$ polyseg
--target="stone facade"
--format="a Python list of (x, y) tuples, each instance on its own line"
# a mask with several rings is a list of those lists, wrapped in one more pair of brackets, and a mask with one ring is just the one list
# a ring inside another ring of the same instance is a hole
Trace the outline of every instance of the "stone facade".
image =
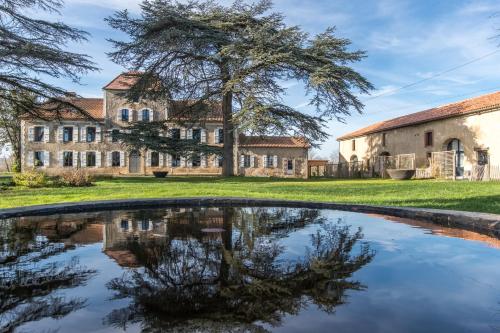
[[(411, 115), (387, 121), (397, 121), (403, 123), (406, 119), (428, 112), (430, 120), (407, 124), (397, 127), (378, 130), (376, 125), (373, 131), (368, 127), (339, 138), (339, 152), (340, 162), (365, 161), (384, 155), (415, 154), (415, 168), (424, 168), (429, 165), (431, 153), (436, 152), (453, 150), (457, 151), (457, 165), (462, 168), (462, 175), (470, 173), (474, 166), (486, 163), (495, 166), (500, 166), (500, 141), (497, 136), (500, 122), (500, 94), (496, 92), (495, 99), (489, 98), (488, 103), (476, 110), (463, 111), (457, 107), (461, 102)], [(454, 113), (438, 119), (432, 119), (432, 114), (450, 106), (455, 107)]]
[[(111, 134), (113, 130), (122, 130), (132, 122), (169, 120), (169, 110), (166, 105), (156, 102), (129, 102), (124, 96), (123, 89), (111, 89), (108, 84), (103, 90), (104, 99), (74, 99), (94, 117), (94, 122), (76, 115), (58, 120), (49, 121), (26, 119), (22, 119), (22, 170), (36, 167), (51, 175), (57, 175), (66, 170), (74, 168), (83, 168), (92, 174), (107, 175), (152, 175), (153, 171), (167, 171), (172, 175), (220, 175), (222, 171), (220, 158), (216, 156), (201, 156), (199, 160), (192, 161), (161, 153), (146, 151), (130, 151), (119, 142), (114, 141)], [(241, 152), (236, 139), (235, 167), (238, 175), (289, 177), (307, 177), (307, 156), (308, 146), (303, 144), (263, 147), (254, 148), (248, 147)], [(168, 127), (178, 129), (180, 139), (190, 139), (194, 136), (199, 137), (200, 141), (212, 145), (223, 146), (222, 118), (209, 118), (201, 123), (179, 125), (173, 122)], [(252, 168), (238, 167), (241, 153), (251, 154), (257, 162)], [(277, 160), (277, 165), (262, 165), (263, 161), (268, 155)], [(273, 137), (267, 137), (269, 142), (273, 144)], [(288, 160), (293, 160), (288, 171), (288, 164)]]

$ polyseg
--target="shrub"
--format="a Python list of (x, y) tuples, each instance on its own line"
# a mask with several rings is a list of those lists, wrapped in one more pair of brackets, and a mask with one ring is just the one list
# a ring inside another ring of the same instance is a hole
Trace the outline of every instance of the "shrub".
[(79, 187), (92, 186), (93, 179), (91, 175), (90, 175), (85, 171), (81, 169), (75, 169), (77, 170), (72, 170), (62, 173), (59, 180), (60, 184), (64, 186)]
[(20, 165), (16, 162), (14, 162), (11, 167), (12, 172), (17, 173), (18, 173), (22, 170), (21, 169)]
[(14, 174), (12, 180), (16, 186), (24, 186), (32, 188), (48, 186), (48, 178), (46, 174), (42, 172), (33, 169), (33, 170), (26, 171), (22, 173), (18, 173)]

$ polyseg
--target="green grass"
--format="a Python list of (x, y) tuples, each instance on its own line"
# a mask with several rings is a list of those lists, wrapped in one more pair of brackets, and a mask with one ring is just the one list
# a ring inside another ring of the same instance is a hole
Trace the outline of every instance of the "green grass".
[[(8, 187), (0, 192), (0, 208), (54, 203), (133, 198), (164, 198), (168, 197), (223, 196), (258, 198), (270, 198), (348, 203), (437, 208), (481, 212), (500, 213), (500, 182), (439, 181), (431, 180), (398, 181), (374, 179), (366, 180), (331, 180), (327, 179), (295, 180), (234, 177), (230, 178), (192, 177), (171, 177), (164, 179), (138, 177), (130, 178), (104, 179), (96, 181), (96, 186), (85, 188), (44, 188), (32, 189), (20, 187)], [(0, 178), (0, 184), (8, 178)]]

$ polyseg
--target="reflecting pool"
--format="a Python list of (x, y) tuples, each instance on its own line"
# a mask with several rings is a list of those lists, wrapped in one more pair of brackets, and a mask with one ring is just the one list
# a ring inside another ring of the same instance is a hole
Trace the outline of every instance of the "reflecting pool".
[(338, 211), (291, 208), (227, 207), (189, 208), (94, 212), (0, 220), (0, 332), (385, 332), (500, 332), (500, 240), (470, 231), (443, 227), (420, 221)]

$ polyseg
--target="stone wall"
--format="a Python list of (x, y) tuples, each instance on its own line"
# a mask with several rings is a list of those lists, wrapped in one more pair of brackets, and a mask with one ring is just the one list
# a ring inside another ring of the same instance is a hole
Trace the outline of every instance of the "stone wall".
[[(237, 156), (237, 166), (238, 174), (244, 176), (280, 177), (293, 178), (307, 178), (307, 168), (308, 148), (286, 148), (274, 147), (270, 148), (252, 147), (247, 148), (239, 148)], [(293, 170), (288, 170), (288, 161), (292, 161)], [(271, 159), (272, 156), (272, 165), (265, 165), (266, 160)], [(251, 159), (245, 165), (244, 156), (248, 156), (247, 159)]]

